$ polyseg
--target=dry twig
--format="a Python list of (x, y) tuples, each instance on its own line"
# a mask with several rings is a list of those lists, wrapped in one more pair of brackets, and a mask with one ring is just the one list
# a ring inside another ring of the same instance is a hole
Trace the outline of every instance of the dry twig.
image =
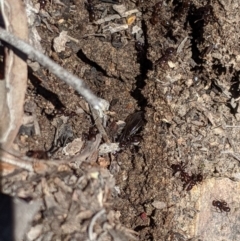
[(95, 224), (97, 219), (100, 217), (106, 212), (105, 209), (103, 209), (101, 210), (95, 214), (91, 221), (89, 226), (88, 233), (90, 241), (94, 241), (96, 240), (94, 236), (95, 236), (93, 232), (93, 228)]
[(54, 74), (63, 81), (75, 89), (79, 94), (83, 96), (86, 100), (93, 108), (98, 110), (101, 117), (103, 116), (103, 113), (105, 109), (103, 102), (103, 100), (94, 95), (91, 90), (88, 89), (82, 79), (79, 78), (70, 73), (64, 69), (59, 65), (46, 56), (42, 53), (33, 48), (33, 47), (22, 40), (16, 37), (4, 29), (0, 27), (0, 39), (1, 39), (11, 45), (25, 54), (31, 59), (38, 62), (43, 66), (47, 68)]

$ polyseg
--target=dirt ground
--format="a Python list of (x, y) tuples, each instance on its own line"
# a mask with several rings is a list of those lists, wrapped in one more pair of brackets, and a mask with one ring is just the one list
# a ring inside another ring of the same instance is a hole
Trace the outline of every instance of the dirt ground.
[[(117, 142), (121, 130), (115, 129), (117, 120), (124, 121), (131, 114), (141, 110), (144, 124), (137, 132), (141, 137), (140, 145), (136, 146), (129, 141), (127, 147), (114, 154), (101, 156), (106, 164), (99, 162), (92, 164), (96, 169), (99, 165), (110, 171), (111, 178), (115, 178), (117, 183), (108, 185), (113, 189), (108, 208), (119, 213), (121, 224), (129, 230), (135, 231), (139, 240), (149, 241), (158, 240), (203, 240), (239, 240), (240, 235), (236, 227), (240, 221), (239, 190), (240, 170), (239, 166), (240, 120), (239, 108), (240, 60), (239, 1), (235, 0), (224, 1), (220, 0), (204, 1), (192, 0), (140, 1), (101, 1), (63, 0), (61, 1), (40, 1), (42, 9), (37, 15), (37, 30), (41, 38), (41, 45), (46, 54), (63, 67), (83, 79), (93, 92), (110, 103), (106, 131), (111, 142)], [(27, 114), (36, 115), (41, 134), (33, 133), (32, 127), (22, 126), (17, 140), (21, 151), (30, 155), (32, 150), (49, 150), (52, 160), (66, 157), (62, 149), (76, 138), (89, 138), (89, 130), (95, 123), (84, 99), (68, 86), (42, 67), (35, 69), (30, 65), (28, 85), (24, 109)], [(126, 10), (137, 10), (126, 17), (121, 17), (99, 24), (98, 20), (117, 13), (113, 8), (114, 3), (125, 6)], [(61, 51), (56, 51), (54, 40), (63, 31), (67, 31), (67, 35), (71, 37), (66, 43)], [(127, 29), (113, 33), (109, 31), (117, 25), (127, 25)], [(56, 138), (56, 131), (64, 126), (65, 132)], [(73, 239), (69, 238), (57, 240), (88, 240), (83, 236)], [(28, 235), (26, 240), (49, 240), (45, 238), (32, 238)], [(6, 182), (3, 186), (7, 191)], [(55, 183), (57, 177), (52, 177)], [(123, 238), (115, 240), (128, 240)]]

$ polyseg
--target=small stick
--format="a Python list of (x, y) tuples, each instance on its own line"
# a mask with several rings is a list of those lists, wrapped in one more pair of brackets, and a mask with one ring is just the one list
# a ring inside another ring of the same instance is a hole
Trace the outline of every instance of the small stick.
[(35, 49), (30, 45), (22, 40), (13, 35), (4, 29), (0, 27), (0, 39), (1, 39), (28, 56), (28, 58), (38, 62), (43, 66), (47, 68), (60, 79), (75, 89), (79, 94), (83, 96), (86, 100), (92, 107), (100, 112), (100, 116), (103, 116), (103, 113), (104, 107), (101, 101), (102, 100), (95, 95), (94, 95), (92, 91), (87, 88), (83, 80), (75, 76), (67, 71), (66, 70), (39, 51)]
[(105, 209), (103, 209), (101, 210), (95, 214), (90, 223), (88, 231), (89, 239), (90, 241), (94, 241), (97, 240), (93, 237), (95, 236), (93, 232), (93, 228), (95, 224), (97, 219), (102, 216), (105, 212)]
[(34, 168), (33, 170), (33, 163), (30, 161), (21, 160), (21, 159), (14, 156), (10, 154), (6, 153), (2, 154), (4, 153), (0, 152), (1, 159), (0, 160), (6, 163), (16, 166), (20, 168), (22, 168), (31, 172), (33, 172)]

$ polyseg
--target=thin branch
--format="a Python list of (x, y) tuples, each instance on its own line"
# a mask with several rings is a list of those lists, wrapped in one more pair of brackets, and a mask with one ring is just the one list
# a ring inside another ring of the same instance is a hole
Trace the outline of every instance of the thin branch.
[(100, 113), (101, 118), (102, 114), (105, 109), (101, 99), (94, 95), (92, 91), (87, 88), (83, 80), (75, 76), (67, 71), (42, 53), (33, 48), (32, 46), (20, 39), (10, 33), (4, 29), (0, 27), (0, 38), (15, 48), (19, 50), (25, 54), (31, 59), (38, 62), (43, 66), (47, 68), (60, 79), (75, 89), (79, 94), (83, 96), (86, 100), (93, 108), (98, 110)]
[(0, 155), (1, 161), (2, 161), (9, 164), (14, 165), (20, 168), (22, 168), (31, 172), (33, 171), (33, 162), (29, 161), (26, 161), (14, 156), (14, 155), (11, 154), (6, 152), (3, 152), (3, 150), (0, 150)]
[(103, 209), (101, 210), (95, 214), (91, 221), (89, 226), (88, 233), (90, 241), (94, 241), (96, 240), (94, 236), (95, 236), (93, 232), (93, 228), (98, 218), (99, 218), (106, 212), (105, 209)]
[(13, 165), (14, 165), (19, 168), (21, 168), (27, 170), (31, 172), (39, 172), (43, 173), (45, 172), (49, 172), (53, 170), (57, 167), (62, 164), (64, 165), (68, 165), (69, 163), (69, 159), (63, 160), (49, 160), (41, 159), (31, 158), (24, 156), (19, 156), (19, 153), (12, 153), (0, 147), (0, 165), (2, 161), (3, 162)]

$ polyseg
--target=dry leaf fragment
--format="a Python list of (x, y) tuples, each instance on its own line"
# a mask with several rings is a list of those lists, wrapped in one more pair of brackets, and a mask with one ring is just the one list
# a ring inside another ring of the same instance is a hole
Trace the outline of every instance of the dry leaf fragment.
[(83, 138), (78, 138), (74, 139), (70, 144), (69, 142), (63, 149), (64, 154), (67, 155), (73, 156), (77, 154), (79, 152), (80, 152), (83, 146), (84, 142), (82, 139)]
[(65, 51), (65, 44), (70, 41), (69, 40), (67, 33), (69, 32), (65, 31), (62, 31), (59, 35), (58, 37), (54, 38), (53, 42), (53, 46), (54, 50), (58, 53), (64, 51)]
[(135, 20), (136, 20), (136, 16), (134, 15), (127, 17), (127, 23), (128, 25), (132, 25)]
[[(5, 117), (0, 119), (0, 141), (5, 148), (5, 149), (9, 149), (13, 142), (18, 132), (22, 120), (24, 100), (26, 88), (27, 80), (27, 65), (23, 58), (15, 55), (13, 51), (5, 48), (5, 54), (4, 58), (5, 66), (4, 74), (5, 72), (4, 81), (1, 81), (0, 90), (0, 116)], [(6, 0), (1, 5), (2, 9), (2, 13), (1, 13), (6, 29), (22, 39), (27, 40), (28, 38), (28, 32), (27, 21), (24, 6), (22, 1)]]
[(99, 155), (103, 155), (109, 153), (115, 153), (119, 151), (120, 151), (119, 144), (120, 143), (104, 143), (100, 145), (99, 148)]

